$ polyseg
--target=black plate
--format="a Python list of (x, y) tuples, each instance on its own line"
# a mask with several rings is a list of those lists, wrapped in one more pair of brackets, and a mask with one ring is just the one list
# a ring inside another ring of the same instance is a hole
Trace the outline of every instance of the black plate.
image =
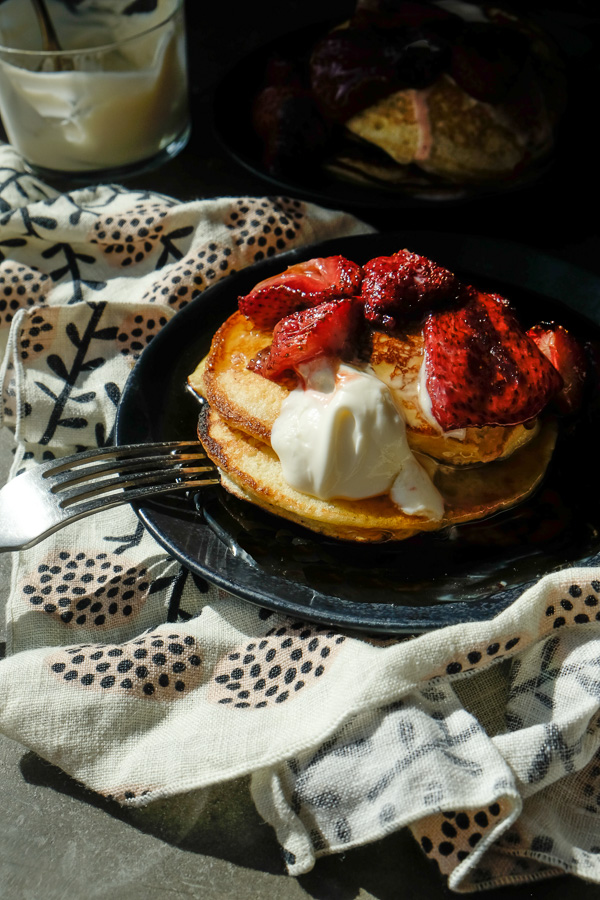
[(459, 203), (481, 199), (493, 194), (504, 193), (522, 189), (537, 181), (550, 170), (552, 160), (544, 159), (517, 178), (494, 185), (461, 186), (430, 178), (415, 170), (415, 185), (400, 185), (351, 182), (314, 166), (281, 175), (272, 174), (264, 164), (262, 147), (252, 125), (252, 108), (254, 99), (264, 84), (266, 62), (273, 53), (282, 52), (295, 59), (307, 62), (315, 42), (338, 23), (329, 21), (309, 25), (277, 38), (254, 50), (233, 65), (217, 86), (213, 100), (213, 126), (217, 137), (225, 150), (237, 163), (279, 189), (302, 199), (338, 208), (389, 210), (401, 208), (430, 208), (432, 203)]
[[(385, 633), (417, 632), (467, 621), (486, 620), (508, 606), (526, 586), (547, 572), (572, 563), (587, 564), (600, 548), (600, 468), (597, 463), (598, 421), (595, 406), (575, 423), (566, 424), (546, 480), (535, 496), (515, 510), (472, 524), (389, 544), (363, 546), (327, 539), (266, 513), (218, 488), (209, 488), (197, 498), (173, 494), (136, 507), (139, 517), (161, 545), (189, 569), (247, 601), (301, 618), (345, 627)], [(529, 249), (510, 243), (457, 235), (398, 233), (339, 239), (293, 251), (255, 265), (212, 286), (176, 315), (148, 346), (128, 379), (117, 414), (116, 434), (118, 443), (194, 438), (200, 405), (186, 387), (186, 378), (207, 351), (216, 328), (235, 309), (238, 296), (248, 291), (260, 280), (296, 262), (316, 256), (342, 254), (359, 263), (405, 246), (436, 259), (481, 288), (502, 292), (513, 300), (524, 325), (555, 318), (587, 340), (600, 340), (600, 280)], [(561, 303), (559, 297), (569, 298), (569, 308)]]

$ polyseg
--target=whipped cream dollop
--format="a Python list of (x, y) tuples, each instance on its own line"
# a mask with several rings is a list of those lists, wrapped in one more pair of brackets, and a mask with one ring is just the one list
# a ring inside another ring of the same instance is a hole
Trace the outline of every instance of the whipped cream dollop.
[(392, 501), (408, 514), (439, 520), (443, 515), (443, 499), (428, 474), (415, 458), (407, 442), (405, 422), (395, 403), (388, 387), (372, 372), (347, 365), (334, 368), (330, 361), (320, 360), (299, 368), (303, 382), (286, 396), (272, 429), (271, 444), (281, 463), (285, 481), (297, 490), (325, 500), (336, 498), (357, 500), (389, 493)]

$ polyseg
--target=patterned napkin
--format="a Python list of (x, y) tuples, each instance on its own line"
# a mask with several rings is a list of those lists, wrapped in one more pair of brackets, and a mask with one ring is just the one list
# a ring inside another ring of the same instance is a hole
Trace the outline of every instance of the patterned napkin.
[[(320, 856), (374, 841), (406, 825), (458, 892), (536, 880), (567, 872), (600, 882), (600, 568), (569, 569), (543, 579), (492, 622), (455, 626), (407, 640), (375, 640), (289, 619), (245, 603), (191, 575), (154, 543), (128, 506), (70, 526), (29, 551), (15, 554), (7, 613), (9, 656), (0, 663), (0, 729), (100, 794), (134, 807), (248, 774), (258, 812), (276, 829), (290, 875), (305, 873)], [(0, 150), (0, 318), (4, 424), (15, 431), (17, 446), (13, 475), (48, 458), (111, 442), (116, 405), (130, 368), (157, 331), (198, 292), (255, 260), (330, 237), (369, 231), (355, 218), (285, 198), (228, 198), (187, 203), (111, 185), (60, 195), (24, 172), (16, 153), (4, 146)]]

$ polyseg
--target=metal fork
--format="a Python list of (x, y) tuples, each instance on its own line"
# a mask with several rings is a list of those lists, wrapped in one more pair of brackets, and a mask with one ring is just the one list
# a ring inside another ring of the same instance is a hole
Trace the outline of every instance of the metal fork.
[(43, 463), (9, 481), (0, 491), (0, 552), (27, 549), (66, 525), (96, 512), (165, 492), (199, 488), (220, 482), (217, 468), (207, 457), (199, 441), (127, 445), (91, 450)]

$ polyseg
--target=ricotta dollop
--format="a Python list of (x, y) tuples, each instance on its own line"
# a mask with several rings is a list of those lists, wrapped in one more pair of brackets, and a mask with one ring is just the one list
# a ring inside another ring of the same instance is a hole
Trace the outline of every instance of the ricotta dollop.
[(281, 463), (285, 480), (297, 490), (325, 500), (337, 498), (355, 500), (387, 494), (398, 507), (408, 514), (438, 520), (443, 516), (443, 499), (428, 474), (414, 456), (407, 442), (405, 422), (394, 401), (390, 390), (373, 372), (348, 365), (341, 365), (336, 369), (330, 362), (318, 361), (300, 368), (302, 383), (286, 396), (271, 432), (271, 444)]

